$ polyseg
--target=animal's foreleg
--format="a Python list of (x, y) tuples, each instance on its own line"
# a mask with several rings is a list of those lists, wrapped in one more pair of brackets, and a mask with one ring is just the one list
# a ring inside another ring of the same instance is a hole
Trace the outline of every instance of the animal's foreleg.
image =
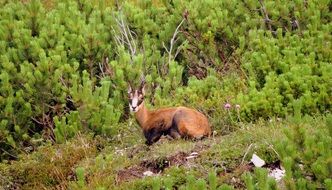
[(144, 132), (144, 134), (146, 138), (146, 143), (147, 145), (151, 145), (159, 140), (163, 133), (156, 130), (152, 130), (150, 131)]
[(173, 128), (171, 128), (169, 132), (169, 134), (173, 139), (177, 139), (181, 138), (181, 136), (178, 131), (179, 130), (177, 130)]

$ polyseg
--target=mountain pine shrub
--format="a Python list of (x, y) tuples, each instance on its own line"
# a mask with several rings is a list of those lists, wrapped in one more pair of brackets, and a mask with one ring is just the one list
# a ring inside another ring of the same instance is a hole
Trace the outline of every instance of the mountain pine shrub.
[(264, 168), (255, 168), (254, 173), (253, 175), (252, 175), (248, 173), (244, 174), (244, 178), (246, 186), (246, 189), (251, 190), (264, 190), (262, 189), (271, 190), (278, 190), (276, 182), (274, 179), (268, 177), (268, 171)]
[[(1, 112), (0, 117), (1, 128), (0, 130), (1, 158), (12, 158), (21, 150), (22, 146), (33, 148), (40, 138), (55, 140), (55, 134), (59, 138), (59, 131), (54, 134), (55, 121), (52, 117), (61, 118), (65, 115), (78, 115), (74, 112), (81, 106), (81, 99), (75, 97), (77, 102), (72, 101), (72, 96), (77, 96), (73, 90), (78, 90), (80, 84), (76, 84), (76, 89), (72, 86), (81, 81), (84, 75), (85, 88), (91, 87), (85, 91), (94, 90), (100, 70), (98, 63), (113, 53), (109, 51), (111, 46), (110, 28), (108, 28), (113, 20), (109, 9), (100, 11), (87, 2), (82, 8), (76, 2), (68, 1), (59, 1), (53, 9), (47, 11), (43, 8), (43, 4), (36, 0), (27, 3), (23, 3), (19, 1), (3, 3), (0, 10), (1, 21), (0, 26), (1, 33), (0, 38), (0, 47), (1, 57), (0, 76), (1, 80), (0, 101)], [(88, 107), (98, 106), (102, 103), (105, 108), (102, 114), (108, 114), (114, 105), (104, 105), (110, 90), (110, 84), (101, 84), (106, 82), (100, 82), (102, 88), (93, 94), (101, 97), (95, 101), (96, 105), (89, 105)], [(80, 117), (74, 116), (68, 117), (76, 120), (72, 121), (61, 120), (68, 125), (74, 123), (78, 126), (82, 125), (81, 121), (75, 119), (87, 119), (94, 118), (95, 122), (99, 116), (81, 116), (85, 113), (79, 113)], [(118, 119), (108, 117), (103, 122), (112, 122), (116, 123)], [(69, 133), (72, 134), (77, 133), (78, 129)], [(102, 125), (95, 131), (101, 131)], [(82, 74), (85, 69), (89, 74)], [(90, 101), (85, 99), (84, 103)], [(58, 127), (61, 122), (57, 122)], [(74, 110), (73, 114), (69, 113)]]
[[(143, 73), (147, 82), (147, 105), (156, 107), (182, 105), (196, 108), (208, 115), (215, 129), (226, 131), (226, 126), (233, 126), (239, 121), (273, 117), (286, 117), (289, 113), (293, 113), (296, 100), (303, 102), (300, 112), (304, 114), (325, 113), (331, 109), (331, 32), (330, 0), (323, 0), (286, 2), (249, 0), (244, 2), (212, 0), (206, 1), (127, 1), (117, 4), (110, 1), (76, 1), (62, 0), (49, 3), (33, 0), (25, 2), (16, 1), (0, 1), (0, 147), (0, 158), (13, 158), (26, 147), (25, 151), (32, 150), (44, 139), (61, 142), (84, 130), (111, 135), (117, 133), (117, 124), (129, 117), (126, 94), (128, 82), (137, 85)], [(224, 110), (225, 103), (239, 105), (240, 109)]]
[[(266, 118), (272, 115), (276, 115), (280, 117), (285, 117), (288, 113), (292, 113), (295, 100), (299, 99), (303, 102), (301, 113), (311, 114), (320, 112), (323, 113), (331, 109), (331, 98), (328, 97), (331, 92), (331, 74), (332, 70), (331, 61), (331, 42), (332, 36), (328, 31), (331, 27), (331, 14), (328, 13), (329, 1), (311, 1), (310, 3), (296, 2), (289, 4), (278, 4), (273, 1), (267, 1), (265, 8), (271, 10), (269, 17), (273, 22), (269, 23), (271, 29), (250, 29), (242, 40), (244, 49), (242, 59), (242, 66), (246, 71), (248, 79), (248, 88), (245, 92), (238, 94), (237, 101), (244, 106), (242, 110), (242, 116), (249, 119), (260, 117)], [(285, 24), (274, 22), (279, 16), (279, 21), (284, 20)], [(294, 15), (289, 18), (289, 14)]]
[[(294, 115), (294, 125), (287, 129), (285, 132), (287, 138), (284, 139), (277, 144), (278, 151), (286, 171), (285, 184), (288, 189), (317, 189), (321, 188), (326, 189), (331, 189), (332, 161), (331, 159), (332, 155), (332, 149), (331, 145), (332, 137), (331, 129), (332, 117), (330, 113), (326, 118), (326, 124), (322, 126), (317, 126), (314, 129), (304, 126), (300, 113), (296, 115)], [(294, 109), (299, 109), (302, 107), (300, 106)]]
[(331, 189), (332, 185), (331, 177), (332, 173), (332, 149), (331, 145), (332, 135), (332, 118), (331, 114), (327, 115), (326, 117), (322, 118), (325, 122), (314, 127), (308, 124), (312, 118), (308, 118), (302, 117), (300, 112), (302, 105), (301, 101), (296, 101), (294, 108), (297, 112), (289, 119), (293, 121), (284, 130), (285, 135), (284, 138), (275, 142), (276, 151), (281, 160), (281, 165), (285, 170), (285, 176), (278, 182), (268, 176), (266, 168), (256, 168), (253, 174), (245, 173), (244, 178), (247, 189), (289, 189), (293, 190), (298, 189)]

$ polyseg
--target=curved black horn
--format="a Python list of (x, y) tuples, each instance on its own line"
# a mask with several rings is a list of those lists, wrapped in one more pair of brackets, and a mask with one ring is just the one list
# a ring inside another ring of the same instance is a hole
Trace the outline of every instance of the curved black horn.
[(127, 82), (128, 86), (128, 93), (131, 93), (133, 89), (131, 83), (132, 82)]

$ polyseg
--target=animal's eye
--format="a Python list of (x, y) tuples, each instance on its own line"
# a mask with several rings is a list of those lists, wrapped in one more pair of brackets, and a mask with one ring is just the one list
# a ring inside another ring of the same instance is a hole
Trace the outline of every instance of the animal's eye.
[(143, 101), (143, 99), (141, 99), (138, 101), (138, 105), (140, 105)]

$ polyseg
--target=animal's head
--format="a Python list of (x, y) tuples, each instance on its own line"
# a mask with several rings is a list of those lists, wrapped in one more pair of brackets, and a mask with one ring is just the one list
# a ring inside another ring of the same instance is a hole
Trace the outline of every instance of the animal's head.
[(141, 79), (141, 83), (137, 89), (133, 89), (131, 85), (129, 83), (128, 91), (128, 95), (130, 111), (135, 112), (136, 112), (142, 107), (144, 99), (145, 93), (145, 80), (143, 79)]

